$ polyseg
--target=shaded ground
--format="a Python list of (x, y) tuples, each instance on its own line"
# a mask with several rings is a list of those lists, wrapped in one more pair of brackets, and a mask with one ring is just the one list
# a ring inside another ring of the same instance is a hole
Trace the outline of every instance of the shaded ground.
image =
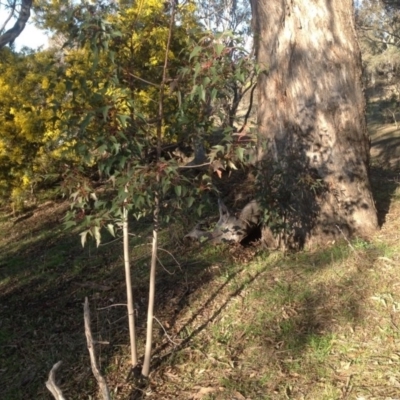
[[(121, 374), (128, 376), (129, 366), (126, 358), (127, 328), (126, 309), (122, 305), (126, 297), (123, 265), (120, 255), (122, 246), (120, 242), (102, 246), (97, 250), (92, 242), (82, 250), (77, 232), (66, 233), (62, 230), (61, 221), (68, 204), (51, 202), (16, 219), (5, 213), (1, 215), (0, 258), (0, 399), (51, 399), (44, 384), (51, 366), (58, 360), (64, 360), (59, 374), (69, 398), (87, 398), (90, 393), (97, 392), (90, 369), (83, 329), (82, 308), (84, 297), (88, 296), (92, 305), (93, 329), (97, 339), (103, 343), (99, 348), (101, 364), (111, 375), (116, 363), (118, 374), (115, 386), (121, 381)], [(176, 318), (176, 314), (186, 305), (188, 294), (211, 279), (214, 273), (209, 267), (216, 259), (227, 259), (223, 251), (212, 248), (198, 256), (198, 250), (182, 245), (179, 240), (184, 236), (182, 228), (174, 227), (161, 238), (162, 245), (169, 249), (173, 248), (179, 263), (167, 252), (160, 250), (160, 260), (163, 266), (158, 276), (157, 301), (160, 318), (163, 322)], [(151, 233), (149, 224), (136, 224), (136, 236), (132, 238), (132, 261), (139, 334), (143, 339), (144, 322), (147, 309), (147, 284)], [(161, 328), (155, 340), (156, 344), (163, 340)]]
[(381, 126), (373, 125), (370, 126), (371, 138), (371, 157), (373, 158), (375, 165), (378, 165), (386, 169), (399, 170), (400, 168), (400, 130), (393, 124)]
[[(371, 176), (382, 228), (370, 242), (358, 240), (350, 242), (346, 238), (329, 249), (284, 256), (278, 253), (267, 253), (255, 247), (218, 247), (186, 244), (181, 241), (185, 227), (193, 225), (189, 218), (162, 232), (159, 273), (157, 279), (157, 317), (152, 375), (143, 386), (130, 376), (126, 309), (119, 305), (125, 302), (124, 275), (119, 242), (97, 248), (91, 242), (82, 250), (77, 232), (64, 233), (60, 224), (67, 204), (50, 202), (14, 219), (4, 210), (0, 217), (0, 400), (51, 399), (44, 384), (50, 369), (55, 362), (63, 359), (63, 364), (57, 375), (67, 399), (97, 398), (97, 388), (91, 372), (84, 336), (82, 310), (85, 296), (89, 297), (92, 310), (92, 324), (102, 371), (106, 374), (114, 399), (253, 399), (400, 399), (400, 287), (398, 279), (400, 241), (400, 206), (399, 173), (393, 168), (398, 149), (397, 131), (371, 125), (373, 164)], [(143, 224), (135, 227), (132, 239), (132, 259), (140, 354), (142, 354), (147, 302), (150, 226)]]
[(388, 110), (392, 109), (391, 103), (384, 100), (375, 100), (368, 105), (368, 109), (369, 131), (371, 139), (371, 157), (375, 166), (377, 165), (387, 170), (400, 170), (400, 115), (398, 111), (388, 114)]

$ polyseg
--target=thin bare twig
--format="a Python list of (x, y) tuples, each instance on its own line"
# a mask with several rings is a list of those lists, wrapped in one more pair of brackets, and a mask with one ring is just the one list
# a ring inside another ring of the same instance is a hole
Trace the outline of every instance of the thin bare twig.
[(98, 311), (103, 310), (114, 307), (121, 306), (125, 306), (126, 308), (127, 304), (125, 303), (116, 303), (118, 304), (113, 304), (105, 307), (97, 308)]
[(156, 84), (146, 80), (146, 79), (141, 78), (131, 73), (129, 73), (129, 75), (136, 79), (141, 81), (145, 83), (153, 86), (157, 88), (160, 88), (160, 85)]
[(162, 263), (158, 257), (157, 258), (156, 256), (157, 260), (163, 269), (170, 275), (174, 275), (174, 273), (170, 272)]
[(342, 235), (347, 243), (348, 243), (349, 247), (356, 253), (357, 253), (356, 249), (353, 246), (347, 237), (342, 230), (337, 224), (336, 227)]
[(164, 327), (158, 319), (154, 316), (152, 317), (156, 320), (163, 330), (165, 335), (166, 335), (167, 339), (176, 346), (180, 345), (179, 344), (173, 341), (166, 331)]
[[(242, 126), (238, 131), (240, 133), (242, 133), (245, 128), (252, 109), (253, 103), (253, 98), (254, 92), (257, 86), (257, 83), (255, 83), (252, 87), (250, 85), (249, 89), (251, 87), (250, 100), (249, 104), (248, 109), (245, 116), (243, 125)], [(247, 90), (242, 94), (242, 98), (243, 97), (245, 93)]]
[(208, 162), (206, 163), (194, 165), (189, 165), (181, 166), (177, 167), (180, 169), (193, 168), (197, 168), (205, 166), (207, 166), (211, 165), (211, 162)]
[(48, 380), (46, 382), (46, 386), (48, 390), (49, 390), (56, 400), (66, 400), (61, 390), (57, 385), (55, 381), (55, 373), (62, 363), (62, 361), (60, 361), (53, 365), (53, 366), (49, 374)]
[(113, 243), (122, 239), (122, 237), (117, 237), (117, 238), (105, 243), (100, 243), (98, 247), (103, 246), (105, 246)]
[(95, 341), (96, 344), (107, 345), (111, 344), (110, 343), (109, 341)]
[(157, 249), (163, 251), (171, 256), (176, 263), (181, 270), (181, 265), (177, 260), (172, 253), (163, 248), (158, 247), (160, 248)]

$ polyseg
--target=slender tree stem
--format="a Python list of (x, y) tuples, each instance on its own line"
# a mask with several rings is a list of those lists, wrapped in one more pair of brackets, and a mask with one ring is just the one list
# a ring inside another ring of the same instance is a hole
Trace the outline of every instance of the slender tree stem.
[[(137, 359), (136, 336), (135, 327), (134, 312), (133, 297), (131, 279), (130, 263), (129, 250), (129, 240), (128, 211), (126, 206), (124, 204), (123, 209), (123, 250), (124, 256), (125, 276), (127, 295), (127, 300), (128, 318), (130, 339), (131, 353), (131, 362), (133, 367), (137, 365)], [(127, 191), (127, 187), (125, 190)]]
[[(160, 203), (159, 192), (158, 187), (155, 192), (155, 200), (153, 220), (154, 225), (153, 232), (152, 253), (149, 288), (149, 298), (147, 320), (147, 325), (146, 344), (144, 361), (142, 371), (143, 376), (148, 377), (150, 370), (150, 366), (152, 342), (152, 337), (154, 313), (155, 289), (156, 268), (157, 260), (158, 238)], [(167, 42), (164, 61), (162, 81), (160, 85), (158, 118), (157, 129), (157, 162), (159, 161), (161, 154), (162, 131), (163, 115), (163, 109), (164, 89), (167, 76), (168, 61), (168, 57), (175, 15), (175, 1), (171, 0), (171, 15)], [(156, 183), (159, 187), (160, 181), (160, 173), (157, 171), (156, 178)]]
[(157, 194), (155, 198), (154, 223), (152, 249), (151, 266), (150, 270), (149, 293), (149, 298), (147, 318), (147, 327), (146, 340), (145, 355), (142, 372), (142, 375), (146, 377), (149, 376), (151, 355), (153, 322), (154, 314), (155, 291), (156, 271), (157, 258), (158, 238), (158, 215), (159, 211), (158, 196)]

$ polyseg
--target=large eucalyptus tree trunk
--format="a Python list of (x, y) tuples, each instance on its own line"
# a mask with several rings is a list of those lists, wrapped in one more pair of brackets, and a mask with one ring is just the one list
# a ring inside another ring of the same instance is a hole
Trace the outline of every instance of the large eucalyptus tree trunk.
[(265, 179), (273, 179), (274, 183), (267, 182), (261, 187), (274, 189), (279, 198), (275, 204), (284, 220), (282, 226), (289, 227), (285, 238), (301, 246), (328, 240), (333, 237), (354, 235), (369, 236), (377, 227), (377, 217), (368, 177), (369, 145), (366, 128), (364, 99), (361, 80), (361, 58), (355, 30), (352, 0), (252, 0), (256, 48), (258, 62), (265, 70), (259, 77), (258, 87), (259, 93), (258, 110), (260, 156), (264, 161)]

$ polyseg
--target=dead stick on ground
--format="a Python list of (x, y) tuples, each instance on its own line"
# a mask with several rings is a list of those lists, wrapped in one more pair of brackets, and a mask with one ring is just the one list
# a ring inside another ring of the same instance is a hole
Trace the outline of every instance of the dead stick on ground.
[(53, 365), (53, 366), (49, 374), (48, 380), (46, 382), (46, 386), (56, 400), (65, 400), (65, 397), (64, 397), (62, 392), (57, 385), (55, 381), (55, 373), (60, 366), (62, 362), (63, 361), (60, 361)]
[(336, 227), (342, 235), (350, 248), (351, 248), (356, 255), (358, 257), (360, 256), (358, 255), (356, 250), (347, 237), (344, 233), (342, 229), (337, 225), (336, 226)]
[(111, 400), (108, 388), (105, 380), (103, 376), (101, 375), (96, 361), (94, 345), (90, 325), (90, 312), (88, 300), (86, 296), (84, 306), (84, 316), (85, 330), (87, 345), (89, 351), (92, 371), (97, 381), (104, 400)]

